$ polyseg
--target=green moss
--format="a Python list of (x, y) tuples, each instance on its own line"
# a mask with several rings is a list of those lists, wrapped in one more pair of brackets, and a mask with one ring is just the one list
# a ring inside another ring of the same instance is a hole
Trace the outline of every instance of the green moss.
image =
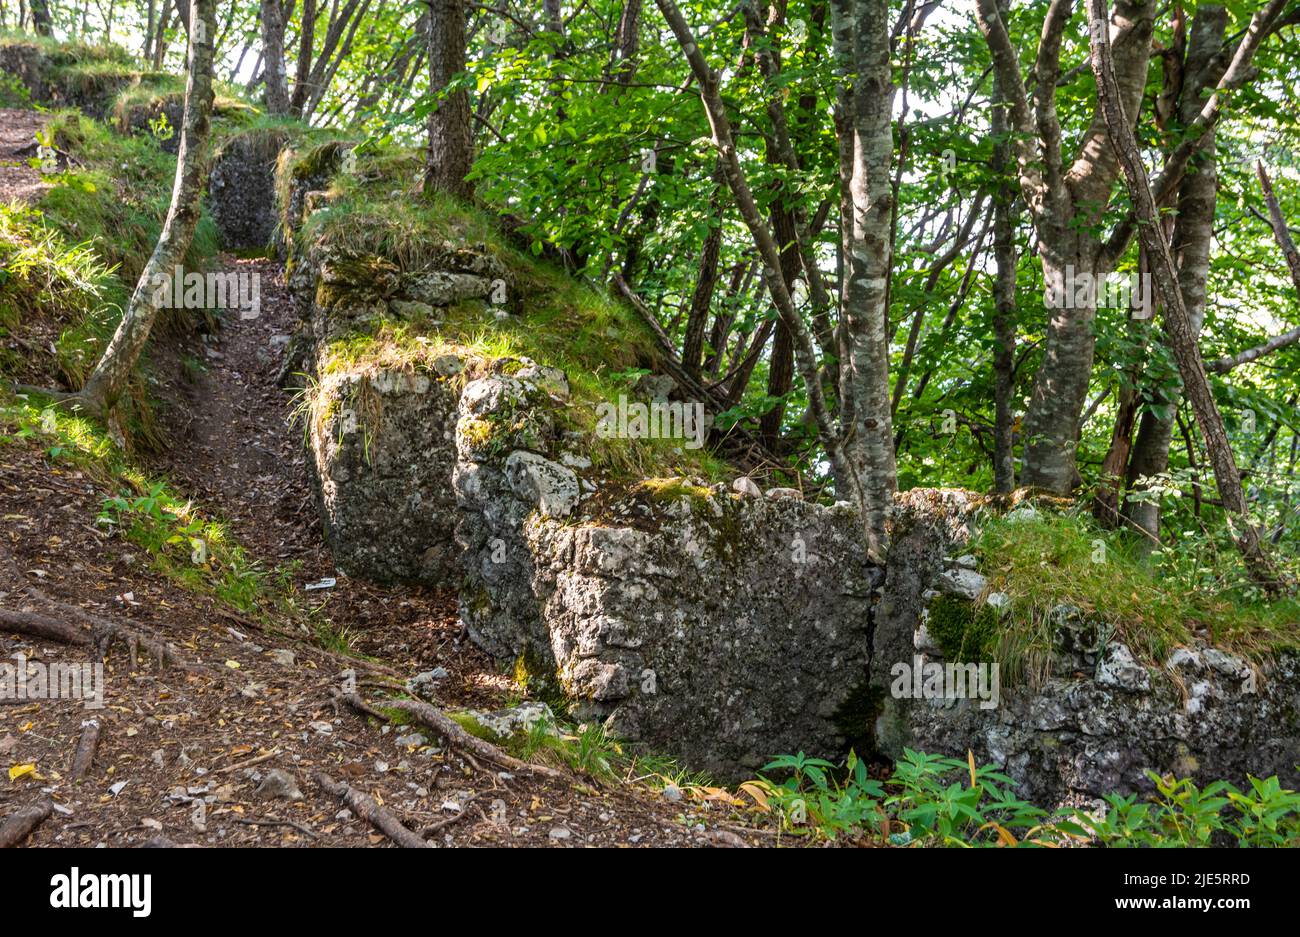
[(682, 498), (695, 499), (710, 499), (713, 493), (709, 488), (695, 484), (684, 478), (676, 477), (672, 478), (652, 478), (642, 480), (632, 488), (633, 495), (643, 493), (658, 502), (667, 502)]
[(1300, 647), (1300, 604), (1294, 596), (1266, 602), (1243, 586), (1225, 586), (1219, 576), (1206, 583), (1180, 579), (1174, 551), (1152, 554), (1131, 533), (1099, 529), (1090, 518), (1074, 512), (1050, 513), (1041, 510), (1036, 516), (990, 520), (974, 544), (982, 558), (981, 570), (989, 578), (989, 589), (1009, 595), (1009, 609), (1000, 618), (999, 654), (1003, 659), (1028, 658), (1046, 661), (1052, 645), (1051, 611), (1062, 604), (1074, 605), (1129, 647), (1143, 663), (1163, 662), (1174, 647), (1204, 636), (1217, 645), (1253, 659), (1276, 649)]
[[(357, 145), (342, 172), (347, 141), (332, 139), (282, 155), (277, 172), (277, 193), (286, 230), (292, 227), (290, 198), (304, 179), (317, 189), (328, 184), (329, 204), (307, 218), (294, 238), (302, 243), (328, 243), (347, 249), (341, 265), (387, 263), (405, 275), (440, 268), (453, 252), (469, 247), (504, 266), (508, 285), (507, 316), (483, 302), (466, 301), (442, 310), (439, 322), (397, 322), (390, 316), (371, 317), (363, 328), (377, 340), (364, 351), (375, 359), (427, 361), (450, 348), (484, 362), (524, 358), (565, 371), (572, 390), (568, 406), (555, 408), (556, 430), (584, 439), (593, 470), (608, 477), (627, 480), (678, 473), (718, 479), (728, 474), (724, 465), (702, 450), (685, 450), (680, 440), (603, 438), (596, 433), (598, 406), (631, 392), (625, 374), (656, 368), (658, 351), (653, 337), (632, 311), (545, 261), (516, 248), (494, 219), (480, 210), (442, 196), (424, 197), (418, 192), (422, 154), (419, 150)], [(324, 305), (369, 303), (389, 295), (391, 269), (333, 271), (316, 298)], [(360, 345), (350, 338), (351, 350), (331, 349), (331, 360), (356, 355)], [(505, 374), (522, 366), (508, 361), (502, 369)]]
[(956, 663), (990, 662), (994, 660), (999, 638), (997, 614), (993, 608), (985, 604), (980, 605), (944, 594), (931, 601), (926, 627), (942, 650), (945, 660)]
[(541, 655), (531, 648), (526, 648), (515, 660), (512, 670), (513, 679), (520, 691), (530, 698), (544, 702), (556, 712), (562, 712), (567, 709), (569, 702), (554, 666), (546, 661)]

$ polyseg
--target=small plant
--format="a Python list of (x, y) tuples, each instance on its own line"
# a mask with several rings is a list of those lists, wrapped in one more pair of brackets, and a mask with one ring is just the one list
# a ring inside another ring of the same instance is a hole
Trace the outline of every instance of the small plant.
[(779, 784), (763, 776), (742, 789), (757, 801), (775, 811), (787, 831), (798, 833), (814, 833), (833, 840), (840, 834), (861, 833), (886, 818), (881, 806), (885, 791), (880, 782), (869, 777), (866, 764), (851, 751), (841, 777), (834, 764), (821, 759), (808, 757), (801, 753), (776, 757), (763, 768), (764, 772), (786, 772), (787, 778)]
[(761, 812), (776, 814), (784, 830), (832, 839), (838, 836), (877, 837), (892, 846), (1026, 847), (1074, 844), (1113, 848), (1207, 847), (1234, 844), (1245, 847), (1280, 847), (1300, 845), (1300, 793), (1283, 788), (1277, 777), (1249, 779), (1249, 790), (1243, 791), (1222, 780), (1200, 788), (1193, 781), (1146, 773), (1156, 788), (1152, 796), (1109, 794), (1099, 810), (1069, 809), (1052, 815), (1014, 795), (1014, 781), (992, 765), (976, 766), (972, 753), (964, 760), (906, 750), (885, 785), (868, 779), (864, 764), (851, 753), (844, 767), (801, 754), (778, 756), (762, 770), (788, 772), (780, 784), (762, 776), (739, 786)]

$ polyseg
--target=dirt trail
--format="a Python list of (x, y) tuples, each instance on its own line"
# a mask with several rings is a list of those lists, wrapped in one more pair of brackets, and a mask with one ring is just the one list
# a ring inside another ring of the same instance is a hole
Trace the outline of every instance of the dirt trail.
[(44, 126), (45, 117), (38, 112), (30, 110), (0, 109), (0, 202), (20, 202), (26, 204), (34, 203), (49, 186), (41, 181), (40, 173), (26, 162), (37, 154), (36, 133)]
[[(92, 714), (104, 725), (98, 754), (87, 777), (75, 784), (67, 776), (87, 712), (76, 701), (0, 701), (0, 769), (20, 767), (15, 781), (0, 780), (0, 819), (47, 794), (55, 800), (55, 812), (30, 838), (31, 845), (137, 845), (155, 837), (208, 845), (391, 845), (308, 779), (317, 769), (364, 790), (435, 844), (558, 845), (740, 845), (735, 817), (717, 805), (671, 801), (643, 786), (603, 785), (583, 776), (559, 783), (501, 774), (402, 728), (382, 729), (332, 702), (341, 670), (358, 667), (364, 696), (385, 680), (351, 659), (321, 649), (310, 638), (314, 627), (351, 636), (353, 652), (373, 656), (402, 678), (440, 666), (450, 673), (437, 687), (438, 704), (487, 707), (506, 703), (511, 684), (463, 636), (452, 595), (411, 588), (382, 588), (341, 576), (321, 540), (304, 461), (301, 427), (291, 426), (292, 397), (274, 384), (291, 310), (275, 263), (226, 259), (224, 270), (260, 278), (260, 312), (228, 310), (216, 335), (196, 340), (177, 376), (159, 388), (171, 450), (154, 467), (205, 509), (229, 521), (232, 531), (268, 571), (288, 567), (299, 602), (311, 608), (296, 620), (250, 619), (207, 597), (188, 592), (150, 568), (143, 551), (94, 523), (107, 493), (82, 473), (58, 466), (38, 444), (0, 445), (0, 608), (39, 610), (25, 590), (34, 587), (56, 601), (128, 622), (176, 645), (187, 661), (208, 668), (199, 674), (131, 659), (118, 647), (105, 665), (106, 707)], [(38, 664), (86, 659), (67, 646), (0, 633), (0, 659), (20, 652)], [(264, 789), (274, 768), (296, 777), (303, 799), (276, 797)], [(335, 588), (305, 593), (302, 586), (325, 576), (338, 577)], [(766, 842), (765, 833), (745, 834), (749, 842)]]

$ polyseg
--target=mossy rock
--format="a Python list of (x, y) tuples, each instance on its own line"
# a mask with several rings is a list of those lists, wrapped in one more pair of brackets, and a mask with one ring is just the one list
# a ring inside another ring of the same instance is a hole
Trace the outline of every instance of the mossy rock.
[(930, 605), (926, 628), (939, 645), (946, 661), (968, 663), (994, 661), (998, 640), (998, 620), (996, 610), (985, 604), (977, 605), (969, 601), (941, 594)]

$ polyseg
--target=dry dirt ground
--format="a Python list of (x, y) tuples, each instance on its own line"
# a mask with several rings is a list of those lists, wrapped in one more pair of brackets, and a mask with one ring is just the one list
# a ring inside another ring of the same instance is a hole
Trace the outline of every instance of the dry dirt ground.
[[(27, 840), (33, 846), (133, 846), (159, 839), (172, 844), (279, 846), (391, 846), (391, 841), (310, 780), (317, 769), (368, 794), (433, 845), (665, 846), (769, 844), (776, 839), (749, 814), (691, 791), (677, 801), (639, 782), (607, 784), (577, 774), (553, 781), (505, 772), (443, 745), (431, 732), (422, 744), (409, 727), (385, 727), (335, 703), (332, 692), (349, 669), (355, 671), (363, 696), (440, 666), (450, 673), (435, 691), (438, 706), (497, 707), (514, 691), (510, 681), (467, 641), (457, 619), (454, 596), (414, 588), (377, 586), (345, 578), (334, 569), (317, 521), (304, 459), (301, 427), (292, 425), (293, 398), (274, 383), (291, 316), (279, 268), (272, 262), (225, 260), (228, 267), (260, 277), (261, 309), (256, 318), (226, 311), (217, 334), (194, 341), (188, 366), (157, 389), (169, 450), (150, 467), (205, 510), (228, 520), (234, 533), (266, 570), (289, 569), (300, 612), (251, 618), (158, 574), (143, 551), (95, 521), (111, 491), (28, 440), (0, 444), (0, 609), (42, 611), (56, 603), (123, 622), (174, 645), (184, 666), (160, 666), (142, 651), (137, 662), (120, 643), (107, 653), (105, 708), (91, 712), (75, 701), (0, 701), (0, 820), (48, 795), (55, 810)], [(0, 661), (21, 653), (32, 663), (85, 661), (86, 650), (0, 631)], [(79, 782), (70, 778), (74, 750), (89, 718), (103, 725), (93, 766)], [(322, 649), (310, 634), (318, 624), (353, 637), (351, 657)], [(293, 775), (302, 798), (278, 796), (263, 784), (275, 768)], [(308, 592), (302, 587), (329, 575), (335, 587)]]
[(36, 134), (44, 124), (42, 115), (33, 110), (0, 109), (0, 202), (19, 202), (29, 204), (37, 200), (48, 186), (42, 182), (39, 172), (28, 164), (28, 160), (37, 155)]

